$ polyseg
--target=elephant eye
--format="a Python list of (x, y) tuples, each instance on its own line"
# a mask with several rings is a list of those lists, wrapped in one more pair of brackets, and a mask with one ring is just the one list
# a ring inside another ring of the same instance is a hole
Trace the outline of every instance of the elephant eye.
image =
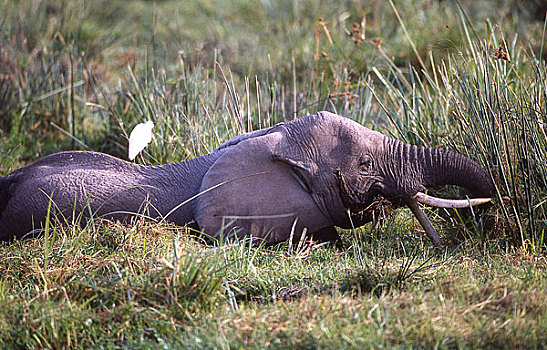
[(371, 170), (373, 165), (372, 159), (370, 156), (366, 155), (364, 156), (363, 156), (360, 162), (360, 170), (364, 172), (367, 172)]

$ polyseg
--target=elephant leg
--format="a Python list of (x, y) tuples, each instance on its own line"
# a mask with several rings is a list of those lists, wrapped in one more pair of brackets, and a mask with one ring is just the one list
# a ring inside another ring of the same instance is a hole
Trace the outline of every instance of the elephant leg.
[(322, 242), (341, 242), (341, 239), (338, 233), (338, 232), (334, 226), (329, 226), (316, 231), (312, 233), (312, 236), (315, 241)]

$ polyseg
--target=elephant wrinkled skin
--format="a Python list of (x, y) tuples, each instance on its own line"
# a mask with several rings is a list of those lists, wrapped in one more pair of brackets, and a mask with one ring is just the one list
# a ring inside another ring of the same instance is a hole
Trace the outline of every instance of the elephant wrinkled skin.
[[(428, 196), (422, 193), (427, 187), (450, 184), (464, 187), (474, 195), (489, 197), (494, 191), (494, 185), (488, 173), (476, 163), (463, 155), (441, 149), (412, 146), (370, 130), (351, 120), (328, 112), (319, 113), (239, 136), (227, 142), (208, 155), (182, 162), (159, 166), (146, 166), (130, 163), (104, 154), (92, 152), (66, 152), (50, 155), (0, 178), (0, 239), (7, 240), (41, 228), (44, 224), (50, 202), (55, 214), (71, 222), (79, 215), (85, 218), (93, 216), (124, 220), (140, 212), (153, 219), (163, 219), (178, 225), (190, 225), (213, 237), (234, 235), (260, 238), (271, 244), (288, 239), (292, 233), (297, 239), (305, 230), (319, 240), (334, 240), (339, 238), (335, 226), (345, 228), (361, 225), (372, 217), (368, 211), (375, 198), (381, 196), (397, 205), (408, 205), (416, 216), (435, 245), (440, 245), (440, 238), (417, 203)], [(481, 204), (486, 199), (469, 204)]]

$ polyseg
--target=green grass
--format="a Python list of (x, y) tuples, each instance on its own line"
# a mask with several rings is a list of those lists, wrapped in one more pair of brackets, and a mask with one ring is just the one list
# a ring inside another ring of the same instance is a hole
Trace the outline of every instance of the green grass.
[[(139, 222), (130, 228), (103, 222), (93, 231), (82, 235), (67, 228), (59, 227), (54, 239), (48, 242), (38, 238), (1, 246), (2, 268), (0, 323), (0, 342), (3, 347), (57, 347), (118, 346), (141, 347), (157, 346), (222, 348), (241, 347), (261, 348), (269, 346), (280, 348), (391, 346), (442, 347), (538, 347), (545, 342), (547, 306), (545, 289), (547, 261), (544, 256), (517, 249), (484, 252), (469, 241), (454, 249), (432, 250), (422, 246), (425, 242), (415, 237), (398, 236), (386, 226), (380, 231), (390, 233), (389, 239), (379, 240), (375, 246), (364, 244), (350, 235), (344, 237), (343, 248), (304, 243), (296, 250), (283, 245), (273, 248), (252, 248), (245, 242), (230, 245), (206, 246), (182, 231)], [(49, 244), (47, 263), (44, 253), (44, 244)]]
[[(126, 158), (128, 132), (135, 124), (150, 119), (155, 122), (154, 139), (139, 162), (161, 164), (203, 155), (235, 135), (326, 109), (357, 120), (362, 124), (414, 144), (445, 147), (470, 156), (490, 171), (498, 189), (492, 206), (469, 211), (430, 210), (428, 214), (447, 242), (446, 248), (432, 249), (409, 210), (397, 209), (378, 222), (342, 234), (342, 247), (304, 242), (284, 243), (272, 248), (252, 247), (247, 240), (230, 244), (207, 245), (186, 229), (139, 221), (124, 225), (94, 220), (84, 227), (51, 223), (42, 237), (0, 244), (0, 348), (369, 348), (541, 348), (547, 341), (547, 269), (545, 231), (547, 227), (546, 144), (545, 31), (541, 6), (512, 1), (350, 1), (341, 3), (317, 0), (264, 2), (138, 1), (125, 2), (65, 0), (19, 1), (0, 0), (0, 173), (5, 174), (50, 153), (71, 149), (91, 149)], [(510, 62), (493, 57), (500, 43), (509, 54)], [(449, 187), (442, 192), (452, 197), (462, 193)]]

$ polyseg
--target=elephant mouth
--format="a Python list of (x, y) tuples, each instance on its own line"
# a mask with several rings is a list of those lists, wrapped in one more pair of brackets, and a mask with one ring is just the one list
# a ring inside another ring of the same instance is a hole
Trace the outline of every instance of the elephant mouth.
[(382, 195), (382, 185), (379, 178), (371, 177), (359, 186), (350, 186), (350, 182), (339, 170), (335, 174), (338, 181), (342, 203), (346, 209), (349, 209), (351, 213), (359, 213), (359, 216), (365, 217), (369, 216), (369, 212), (371, 212), (374, 205), (380, 198), (382, 203), (391, 202), (388, 198)]

